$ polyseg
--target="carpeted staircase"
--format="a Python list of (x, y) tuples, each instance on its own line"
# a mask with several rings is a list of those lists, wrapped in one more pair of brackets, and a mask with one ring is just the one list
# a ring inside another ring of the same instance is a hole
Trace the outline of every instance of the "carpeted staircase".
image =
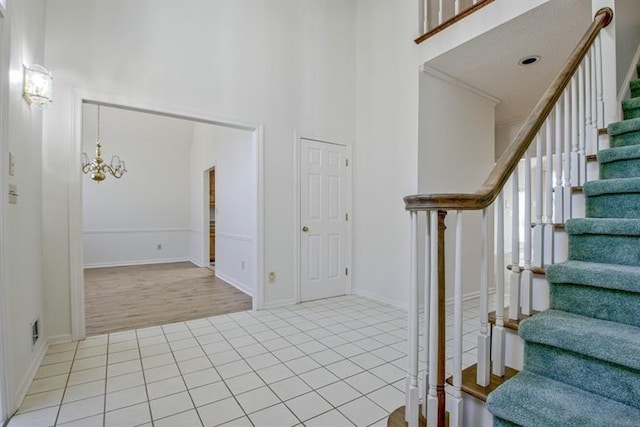
[(525, 341), (524, 369), (488, 396), (487, 405), (494, 418), (494, 426), (559, 427), (640, 427), (640, 79), (631, 82), (631, 99), (623, 102), (624, 120), (608, 127), (611, 148), (598, 152), (601, 180), (585, 183), (586, 218), (569, 220), (565, 227), (569, 237), (569, 261), (547, 267), (546, 273), (551, 289), (551, 308), (520, 323), (519, 334)]

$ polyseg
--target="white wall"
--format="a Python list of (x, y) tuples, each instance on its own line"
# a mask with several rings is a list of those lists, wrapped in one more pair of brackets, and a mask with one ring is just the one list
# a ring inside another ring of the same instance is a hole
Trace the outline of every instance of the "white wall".
[(215, 271), (217, 276), (251, 295), (255, 297), (256, 273), (257, 204), (256, 148), (251, 131), (197, 123), (195, 126), (191, 146), (191, 258), (196, 264), (204, 266), (209, 264), (209, 221), (208, 209), (209, 187), (208, 170), (215, 166), (216, 176), (216, 258)]
[[(2, 163), (0, 170), (2, 174), (1, 229), (2, 263), (0, 267), (0, 283), (3, 289), (0, 310), (4, 311), (0, 319), (5, 336), (4, 348), (6, 359), (6, 384), (9, 392), (6, 413), (15, 410), (25, 392), (38, 365), (47, 336), (51, 331), (44, 318), (43, 297), (42, 250), (43, 233), (42, 226), (42, 117), (52, 110), (41, 111), (28, 105), (21, 96), (22, 86), (22, 66), (36, 63), (46, 65), (44, 61), (44, 37), (45, 7), (44, 2), (9, 1), (2, 27), (0, 70), (2, 95), (0, 109), (2, 116), (0, 134), (2, 146)], [(30, 323), (40, 316), (44, 330), (38, 344), (32, 348), (30, 330)], [(7, 204), (6, 187), (8, 182), (16, 183), (19, 195), (17, 204)], [(15, 175), (10, 177), (7, 169), (9, 152), (15, 153)]]
[[(419, 193), (472, 193), (478, 190), (494, 164), (495, 134), (495, 102), (468, 90), (456, 86), (427, 74), (422, 74), (420, 81), (419, 155)], [(464, 212), (463, 227), (463, 294), (472, 294), (479, 291), (480, 255), (482, 238), (480, 211)], [(455, 212), (450, 212), (446, 220), (447, 225), (446, 238), (447, 284), (450, 293), (453, 288), (453, 269), (455, 233)]]
[[(117, 154), (125, 163), (128, 171), (120, 180), (108, 175), (104, 182), (97, 183), (87, 174), (82, 177), (83, 232), (84, 264), (89, 267), (138, 264), (189, 260), (190, 188), (190, 159), (189, 150), (194, 124), (187, 121), (145, 113), (102, 106), (101, 111), (101, 135), (104, 162), (110, 162), (111, 156)], [(97, 106), (92, 104), (83, 104), (83, 150), (93, 160), (96, 140)]]
[(355, 72), (354, 41), (355, 3), (318, 1), (156, 2), (82, 2), (63, 0), (47, 3), (47, 62), (56, 72), (56, 92), (60, 107), (45, 120), (45, 189), (44, 207), (47, 212), (45, 248), (46, 257), (45, 272), (49, 280), (46, 292), (47, 301), (52, 308), (49, 321), (56, 334), (68, 332), (70, 327), (68, 232), (68, 193), (71, 183), (69, 176), (46, 172), (76, 167), (79, 159), (70, 158), (72, 92), (75, 88), (116, 96), (164, 110), (252, 124), (265, 123), (265, 251), (265, 270), (277, 272), (277, 281), (265, 289), (265, 301), (271, 303), (290, 301), (293, 297), (293, 207), (293, 167), (292, 142), (295, 128), (328, 140), (353, 141), (355, 130)]
[(636, 66), (632, 62), (640, 43), (640, 3), (636, 0), (615, 0), (614, 15), (617, 67), (616, 72), (617, 82), (616, 86), (619, 92), (625, 82), (625, 78), (630, 66)]

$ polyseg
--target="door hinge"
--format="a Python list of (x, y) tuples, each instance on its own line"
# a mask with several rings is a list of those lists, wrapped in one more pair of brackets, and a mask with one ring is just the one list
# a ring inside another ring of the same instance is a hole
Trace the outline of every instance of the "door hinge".
[(348, 272), (349, 272), (348, 268), (345, 268), (345, 275), (348, 276)]
[(347, 168), (349, 165), (349, 160), (350, 159), (346, 158), (346, 163), (345, 161)]
[(348, 221), (349, 221), (349, 215), (347, 212), (345, 215), (345, 220)]

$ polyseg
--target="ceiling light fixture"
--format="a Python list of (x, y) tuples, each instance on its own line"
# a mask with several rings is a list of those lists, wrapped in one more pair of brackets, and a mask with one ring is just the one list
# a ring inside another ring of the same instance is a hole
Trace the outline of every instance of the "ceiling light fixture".
[(518, 61), (518, 64), (523, 66), (535, 64), (541, 60), (541, 57), (537, 55), (531, 55), (523, 58)]
[(111, 163), (110, 165), (104, 163), (101, 154), (100, 123), (100, 105), (97, 106), (97, 134), (95, 156), (91, 163), (86, 152), (82, 152), (82, 171), (86, 174), (91, 172), (91, 178), (98, 183), (102, 181), (106, 178), (106, 171), (116, 178), (120, 178), (127, 172), (124, 161), (121, 161), (117, 155), (112, 156)]

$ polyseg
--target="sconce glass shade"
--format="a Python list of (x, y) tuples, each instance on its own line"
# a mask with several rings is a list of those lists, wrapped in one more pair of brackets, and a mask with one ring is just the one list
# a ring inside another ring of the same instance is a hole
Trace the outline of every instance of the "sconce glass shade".
[(41, 108), (49, 106), (52, 101), (52, 73), (44, 67), (36, 64), (28, 66), (24, 66), (23, 87), (23, 96), (29, 104), (33, 104)]

